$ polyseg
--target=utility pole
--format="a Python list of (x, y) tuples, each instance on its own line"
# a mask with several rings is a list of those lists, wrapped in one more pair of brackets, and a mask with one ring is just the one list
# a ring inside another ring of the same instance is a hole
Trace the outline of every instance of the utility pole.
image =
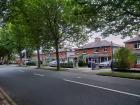
[(113, 63), (114, 65), (113, 58), (113, 42), (111, 40), (111, 43), (112, 55), (111, 68), (112, 72), (113, 70)]

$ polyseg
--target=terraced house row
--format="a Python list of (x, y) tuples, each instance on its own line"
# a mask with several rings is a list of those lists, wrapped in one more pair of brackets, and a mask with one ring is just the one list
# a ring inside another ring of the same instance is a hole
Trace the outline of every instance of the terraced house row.
[[(97, 37), (94, 42), (88, 43), (79, 48), (74, 49), (68, 48), (64, 48), (59, 50), (60, 61), (63, 62), (69, 61), (73, 61), (73, 60), (76, 56), (77, 58), (81, 56), (86, 63), (91, 62), (89, 61), (93, 60), (97, 63), (100, 63), (106, 61), (110, 61), (112, 59), (112, 55), (115, 51), (121, 47), (123, 47), (119, 45), (106, 40), (100, 40), (102, 39)], [(123, 43), (125, 43), (125, 47), (129, 49), (134, 53), (137, 55), (137, 61), (134, 67), (140, 68), (140, 35), (137, 36), (125, 42)], [(46, 60), (51, 61), (56, 59), (55, 54), (55, 52), (48, 52), (46, 55)]]
[[(60, 49), (59, 53), (60, 59), (62, 62), (69, 61), (73, 61), (73, 60), (76, 56), (77, 58), (81, 56), (82, 57), (84, 61), (88, 63), (90, 60), (91, 62), (91, 59), (95, 61), (97, 63), (98, 63), (111, 60), (112, 58), (112, 53), (114, 53), (118, 48), (123, 47), (119, 45), (105, 40), (101, 40), (101, 38), (97, 38), (99, 37), (95, 38), (95, 41), (90, 43), (86, 44), (83, 46), (79, 48), (73, 49), (68, 48), (66, 49)], [(47, 55), (47, 60), (55, 60), (55, 52), (48, 52)]]

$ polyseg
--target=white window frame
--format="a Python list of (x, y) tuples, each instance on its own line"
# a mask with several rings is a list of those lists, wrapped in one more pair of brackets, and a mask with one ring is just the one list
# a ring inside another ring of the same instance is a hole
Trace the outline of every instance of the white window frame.
[(140, 64), (140, 57), (138, 57), (137, 60), (137, 64)]
[(134, 49), (140, 49), (140, 42), (136, 42), (138, 43), (135, 43), (134, 48), (135, 46), (136, 44), (136, 48)]

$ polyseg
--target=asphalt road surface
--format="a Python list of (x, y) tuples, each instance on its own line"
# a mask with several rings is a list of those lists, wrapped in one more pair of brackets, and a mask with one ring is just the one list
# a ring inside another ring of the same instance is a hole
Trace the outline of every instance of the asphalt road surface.
[(4, 66), (0, 66), (0, 85), (7, 93), (17, 104), (18, 105), (140, 105), (140, 81), (138, 80), (125, 79), (109, 77), (105, 77), (101, 76), (84, 74), (79, 73), (75, 73), (60, 71), (62, 72), (56, 72), (38, 69), (36, 69), (32, 67), (28, 67), (22, 68), (24, 67)]

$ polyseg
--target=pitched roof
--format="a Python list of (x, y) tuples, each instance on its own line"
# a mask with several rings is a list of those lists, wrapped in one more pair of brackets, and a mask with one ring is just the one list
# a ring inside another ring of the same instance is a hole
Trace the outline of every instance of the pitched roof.
[[(102, 47), (111, 46), (111, 42), (104, 40), (97, 42), (92, 42), (87, 44), (82, 47), (83, 48), (91, 48)], [(113, 43), (113, 46), (116, 47), (122, 47), (120, 45)]]
[(124, 42), (125, 43), (133, 42), (138, 41), (140, 41), (140, 35), (137, 36), (131, 39)]

